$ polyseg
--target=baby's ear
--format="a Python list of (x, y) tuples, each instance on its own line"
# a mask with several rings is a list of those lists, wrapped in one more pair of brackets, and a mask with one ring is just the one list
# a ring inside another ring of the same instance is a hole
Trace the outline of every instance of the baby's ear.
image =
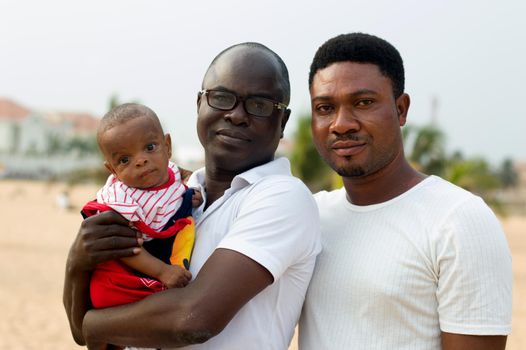
[(116, 173), (113, 169), (111, 165), (107, 161), (103, 161), (105, 162), (103, 163), (107, 170), (111, 173), (115, 175)]
[(169, 158), (173, 157), (172, 156), (172, 150), (171, 137), (169, 133), (165, 134), (165, 145), (167, 149)]

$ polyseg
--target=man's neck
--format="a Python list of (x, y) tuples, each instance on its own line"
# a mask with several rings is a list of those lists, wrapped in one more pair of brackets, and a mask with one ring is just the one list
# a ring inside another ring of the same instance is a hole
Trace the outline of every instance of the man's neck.
[(228, 171), (212, 166), (205, 166), (205, 176), (206, 198), (205, 210), (213, 203), (217, 200), (222, 197), (225, 191), (231, 187), (232, 180), (238, 174)]
[(361, 205), (370, 205), (384, 202), (394, 198), (406, 192), (427, 177), (427, 175), (420, 173), (410, 166), (403, 154), (399, 154), (389, 165), (372, 174), (362, 177), (344, 177), (343, 181), (347, 194), (347, 198), (352, 204)]

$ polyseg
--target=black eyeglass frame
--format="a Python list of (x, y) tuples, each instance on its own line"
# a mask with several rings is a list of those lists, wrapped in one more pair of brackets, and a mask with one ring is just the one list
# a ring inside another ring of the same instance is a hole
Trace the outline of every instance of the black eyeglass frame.
[[(248, 96), (244, 97), (236, 94), (232, 92), (223, 90), (208, 89), (204, 89), (200, 91), (199, 90), (198, 95), (201, 96), (206, 95), (207, 104), (211, 107), (223, 111), (228, 111), (233, 110), (237, 106), (240, 101), (243, 102), (243, 107), (246, 113), (257, 117), (266, 118), (270, 117), (273, 114), (271, 113), (268, 115), (261, 115), (253, 114), (247, 111), (246, 105), (246, 101), (252, 98), (256, 98), (272, 102), (274, 108), (278, 110), (285, 110), (289, 107), (285, 104), (265, 97), (257, 96)], [(230, 94), (235, 97), (234, 105), (230, 108), (226, 109), (213, 106), (210, 104), (208, 96), (209, 96), (209, 92), (218, 92)]]

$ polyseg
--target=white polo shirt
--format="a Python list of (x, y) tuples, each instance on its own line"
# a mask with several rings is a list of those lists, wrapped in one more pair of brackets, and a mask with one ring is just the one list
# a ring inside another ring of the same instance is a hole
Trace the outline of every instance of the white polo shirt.
[[(216, 248), (222, 248), (234, 250), (254, 260), (266, 268), (273, 276), (275, 282), (257, 295), (242, 308), (221, 333), (204, 344), (189, 346), (184, 349), (266, 349), (287, 349), (293, 335), (301, 310), (307, 288), (312, 275), (316, 257), (321, 250), (319, 216), (316, 204), (308, 188), (298, 179), (291, 175), (289, 161), (285, 158), (280, 158), (235, 176), (229, 189), (203, 213), (200, 207), (194, 214), (196, 221), (196, 240), (190, 267), (193, 276), (197, 276), (201, 268)], [(188, 182), (189, 187), (200, 187), (206, 199), (204, 168), (194, 172)]]

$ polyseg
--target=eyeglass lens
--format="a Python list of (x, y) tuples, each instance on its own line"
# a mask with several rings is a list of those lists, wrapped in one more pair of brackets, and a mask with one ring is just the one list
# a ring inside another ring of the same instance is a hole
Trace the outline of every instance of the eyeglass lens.
[[(270, 100), (260, 97), (251, 96), (245, 99), (243, 104), (246, 112), (256, 116), (267, 117), (271, 115), (274, 109), (274, 102)], [(208, 91), (207, 96), (207, 102), (211, 107), (227, 111), (233, 109), (237, 103), (238, 97), (234, 94), (223, 91)]]

